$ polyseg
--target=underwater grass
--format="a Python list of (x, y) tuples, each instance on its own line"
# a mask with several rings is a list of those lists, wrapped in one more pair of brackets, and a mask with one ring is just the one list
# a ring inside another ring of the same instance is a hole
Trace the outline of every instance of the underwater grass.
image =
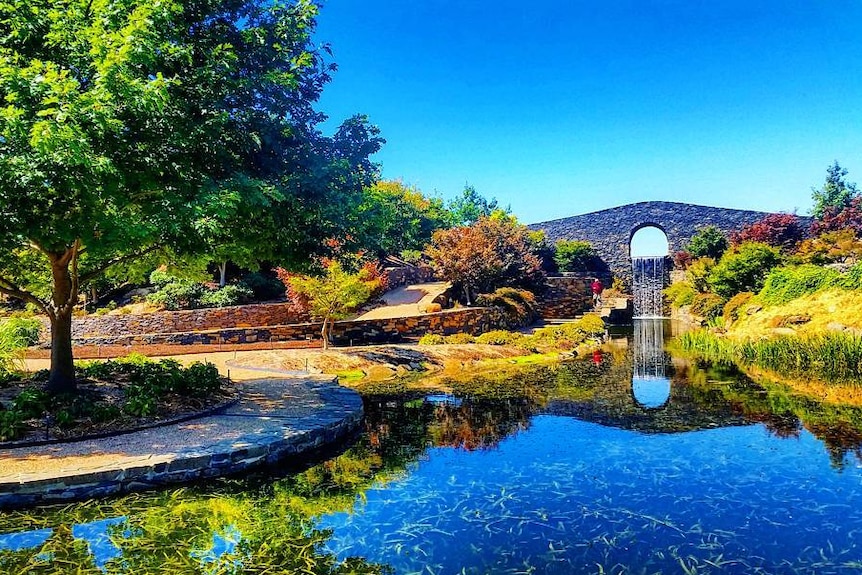
[(735, 340), (719, 336), (706, 330), (698, 330), (681, 335), (677, 340), (677, 345), (684, 351), (697, 353), (708, 359), (724, 363), (740, 363), (744, 365), (755, 366), (779, 372), (788, 372), (801, 375), (813, 375), (832, 381), (862, 383), (862, 336), (851, 333), (839, 332), (800, 336), (794, 335), (783, 335), (767, 339)]

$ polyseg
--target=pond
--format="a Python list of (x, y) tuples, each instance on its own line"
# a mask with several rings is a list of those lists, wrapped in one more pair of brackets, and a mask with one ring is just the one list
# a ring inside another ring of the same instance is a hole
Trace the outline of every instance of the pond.
[(108, 500), (3, 514), (0, 521), (0, 573), (424, 573), (429, 574), (544, 573), (848, 573), (862, 568), (862, 409), (821, 404), (775, 385), (758, 385), (731, 367), (715, 367), (670, 355), (664, 348), (665, 323), (638, 321), (633, 332), (615, 338), (610, 351), (551, 367), (531, 367), (514, 378), (508, 373), (459, 381), (457, 394), (431, 393), (366, 397), (366, 428), (362, 436), (344, 452), (301, 471), (276, 473)]

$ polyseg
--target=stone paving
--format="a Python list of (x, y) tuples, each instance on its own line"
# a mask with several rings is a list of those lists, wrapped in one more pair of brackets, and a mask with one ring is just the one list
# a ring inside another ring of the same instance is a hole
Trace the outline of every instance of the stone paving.
[(332, 376), (309, 376), (298, 377), (272, 377), (241, 382), (242, 397), (239, 402), (218, 414), (179, 423), (106, 438), (33, 447), (0, 450), (0, 507), (17, 507), (62, 500), (80, 499), (153, 488), (162, 485), (231, 474), (289, 458), (297, 458), (351, 435), (358, 429), (362, 416), (362, 400), (356, 392), (340, 386)]

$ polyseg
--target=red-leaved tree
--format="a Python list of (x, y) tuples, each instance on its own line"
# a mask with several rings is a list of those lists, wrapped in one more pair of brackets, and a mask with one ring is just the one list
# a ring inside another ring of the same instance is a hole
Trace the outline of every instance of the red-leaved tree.
[(857, 196), (850, 200), (849, 205), (842, 207), (830, 207), (825, 210), (821, 218), (814, 221), (811, 227), (811, 232), (812, 236), (818, 236), (828, 232), (832, 232), (847, 229), (853, 230), (857, 237), (862, 237), (862, 197)]
[(740, 231), (732, 233), (730, 238), (731, 244), (735, 246), (747, 242), (757, 242), (780, 248), (786, 252), (792, 250), (806, 235), (798, 217), (793, 214), (768, 214), (758, 221), (743, 227)]

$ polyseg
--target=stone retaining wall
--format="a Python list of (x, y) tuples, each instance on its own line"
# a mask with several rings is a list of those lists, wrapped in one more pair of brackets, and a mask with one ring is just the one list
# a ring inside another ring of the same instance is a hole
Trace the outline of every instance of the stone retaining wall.
[(289, 303), (272, 303), (178, 311), (170, 311), (141, 314), (89, 316), (73, 318), (72, 327), (73, 339), (78, 339), (90, 337), (119, 337), (133, 335), (189, 332), (219, 329), (227, 326), (236, 327), (253, 327), (292, 324), (310, 320), (307, 315), (295, 313)]
[(400, 267), (386, 268), (384, 271), (387, 278), (388, 289), (394, 289), (401, 286), (411, 284), (426, 283), (435, 281), (435, 276), (433, 268), (424, 265), (422, 266)]
[[(407, 338), (417, 338), (430, 332), (445, 335), (463, 332), (477, 335), (491, 330), (512, 326), (503, 313), (498, 308), (463, 308), (418, 316), (373, 320), (336, 322), (332, 329), (333, 342), (340, 345), (361, 344), (394, 343)], [(79, 346), (170, 345), (212, 344), (236, 344), (273, 341), (320, 340), (322, 323), (316, 322), (295, 324), (240, 328), (230, 328), (189, 332), (114, 335), (108, 336), (74, 337), (73, 344)]]
[[(572, 318), (592, 309), (592, 298), (590, 285), (594, 276), (583, 274), (572, 274), (567, 276), (547, 278), (548, 290), (537, 298), (540, 315), (546, 319), (557, 319)], [(609, 277), (602, 280), (607, 285)]]

